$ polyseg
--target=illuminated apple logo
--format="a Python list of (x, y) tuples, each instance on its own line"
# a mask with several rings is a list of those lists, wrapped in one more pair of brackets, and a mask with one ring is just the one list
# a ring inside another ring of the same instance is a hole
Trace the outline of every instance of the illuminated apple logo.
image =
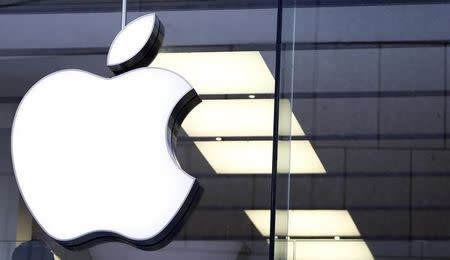
[(79, 70), (64, 70), (56, 72), (40, 80), (26, 93), (17, 110), (12, 130), (12, 155), (15, 175), (23, 197), (31, 213), (45, 231), (64, 246), (73, 248), (110, 239), (124, 241), (141, 248), (154, 249), (163, 245), (180, 226), (201, 191), (195, 178), (184, 172), (179, 166), (173, 152), (176, 131), (186, 115), (200, 100), (188, 82), (173, 72), (163, 69), (147, 67), (156, 56), (164, 36), (163, 26), (155, 14), (143, 16), (133, 21), (118, 34), (112, 44), (108, 56), (108, 66), (119, 76), (104, 78)]

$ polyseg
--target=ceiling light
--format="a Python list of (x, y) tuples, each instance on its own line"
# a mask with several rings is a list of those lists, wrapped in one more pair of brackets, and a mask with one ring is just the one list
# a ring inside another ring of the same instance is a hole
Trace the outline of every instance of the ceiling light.
[(244, 51), (242, 52), (202, 52), (180, 53), (160, 53), (152, 63), (151, 66), (169, 69), (184, 77), (194, 87), (198, 94), (242, 94), (265, 93), (274, 93), (274, 79), (264, 60), (259, 52), (255, 51)]
[[(218, 136), (272, 136), (274, 116), (273, 117), (274, 105), (274, 99), (231, 99), (229, 100), (204, 100), (189, 113), (183, 122), (182, 127), (190, 137)], [(280, 135), (294, 135), (299, 136), (305, 134), (299, 123), (299, 122), (291, 111), (291, 106), (288, 100), (284, 99), (280, 101), (280, 116), (291, 115), (291, 118), (283, 119), (279, 132)]]
[[(346, 236), (358, 237), (360, 234), (352, 218), (347, 210), (289, 210), (288, 236), (293, 237), (328, 237), (333, 238), (337, 236), (341, 237)], [(246, 214), (261, 234), (266, 237), (269, 237), (270, 210), (245, 210)]]
[(356, 239), (354, 240), (342, 240), (338, 241), (332, 240), (298, 240), (294, 242), (287, 242), (290, 244), (288, 248), (288, 255), (292, 257), (287, 259), (304, 260), (362, 260), (360, 259), (369, 260), (373, 260), (374, 258), (369, 249), (365, 241), (360, 239)]
[[(374, 259), (366, 243), (360, 239), (348, 239), (342, 240), (340, 236), (347, 236), (358, 237), (360, 234), (353, 220), (347, 210), (288, 210), (288, 235), (291, 239), (284, 241), (287, 245), (287, 249), (288, 259), (303, 260), (358, 260), (362, 259), (366, 260), (370, 260)], [(270, 210), (245, 210), (245, 212), (260, 233), (265, 237), (269, 237), (270, 227)], [(292, 237), (312, 237), (307, 239), (292, 239)], [(328, 239), (314, 239), (313, 237), (331, 237)], [(277, 241), (277, 243), (283, 243), (283, 241)]]
[[(213, 141), (196, 141), (195, 144), (207, 161), (218, 174), (270, 174), (272, 171), (272, 141), (223, 141), (219, 142)], [(291, 165), (282, 165), (281, 168), (286, 169), (291, 173), (296, 174), (311, 174), (326, 173), (325, 169), (309, 141), (279, 141), (279, 146), (286, 146), (290, 151), (290, 157), (298, 159), (289, 160)]]

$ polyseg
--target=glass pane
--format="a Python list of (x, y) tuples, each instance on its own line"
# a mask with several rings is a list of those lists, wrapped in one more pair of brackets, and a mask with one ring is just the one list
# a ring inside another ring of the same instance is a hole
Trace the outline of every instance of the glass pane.
[[(254, 211), (270, 212), (273, 112), (276, 10), (270, 1), (263, 3), (216, 1), (167, 1), (158, 3), (154, 1), (129, 1), (128, 21), (155, 10), (165, 26), (165, 39), (160, 53), (152, 65), (172, 70), (188, 79), (203, 101), (186, 118), (179, 133), (175, 150), (178, 162), (183, 169), (197, 179), (203, 189), (203, 196), (181, 230), (170, 244), (158, 251), (145, 251), (117, 242), (105, 243), (86, 249), (74, 251), (61, 247), (47, 235), (29, 213), (17, 187), (11, 163), (10, 136), (14, 113), (24, 94), (42, 77), (61, 69), (76, 68), (105, 77), (114, 77), (105, 64), (109, 45), (120, 29), (121, 1), (49, 1), (10, 1), (11, 5), (0, 6), (0, 35), (7, 36), (0, 39), (0, 141), (0, 259), (11, 259), (13, 252), (19, 250), (49, 249), (57, 260), (182, 259), (268, 259), (269, 253), (268, 233), (269, 217), (253, 215)], [(155, 89), (156, 96), (159, 86), (149, 86)], [(144, 199), (142, 207), (149, 207)], [(118, 106), (126, 105), (125, 99)]]
[(295, 9), (289, 7), (293, 5), (296, 1), (282, 1), (281, 9), (278, 15), (282, 18), (278, 28), (278, 48), (277, 52), (279, 63), (277, 83), (276, 87), (279, 93), (276, 97), (278, 104), (275, 108), (278, 112), (278, 121), (275, 121), (277, 132), (274, 132), (274, 137), (277, 141), (274, 147), (276, 169), (271, 177), (276, 179), (275, 184), (274, 212), (275, 217), (274, 222), (274, 259), (287, 259), (291, 247), (289, 231), (290, 219), (289, 211), (290, 207), (290, 189), (291, 173), (301, 168), (301, 165), (293, 165), (291, 160), (292, 152), (297, 147), (294, 147), (291, 136), (294, 134), (299, 134), (304, 132), (292, 112), (293, 85), (294, 71), (292, 67), (295, 57), (294, 53), (295, 21)]
[[(308, 169), (295, 172), (291, 167), (289, 187), (288, 259), (418, 259), (449, 258), (448, 199), (450, 195), (447, 132), (448, 42), (450, 31), (447, 25), (450, 6), (447, 1), (388, 1), (300, 1), (284, 10), (295, 9), (295, 21), (289, 29), (295, 34), (295, 50), (291, 53), (294, 57), (292, 65), (283, 63), (281, 70), (293, 70), (292, 111), (303, 132), (291, 135), (290, 165), (307, 163)], [(311, 150), (294, 147), (308, 144)]]

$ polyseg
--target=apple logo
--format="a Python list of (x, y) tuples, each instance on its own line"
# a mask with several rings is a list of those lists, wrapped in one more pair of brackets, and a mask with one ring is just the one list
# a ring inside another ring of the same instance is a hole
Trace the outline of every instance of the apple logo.
[(127, 25), (115, 38), (108, 53), (107, 65), (117, 76), (107, 79), (81, 70), (64, 70), (56, 72), (41, 79), (26, 93), (17, 110), (12, 128), (11, 145), (14, 171), (20, 191), (31, 213), (45, 232), (64, 246), (71, 248), (85, 247), (107, 240), (123, 241), (136, 247), (151, 250), (159, 248), (167, 244), (180, 227), (200, 196), (202, 190), (195, 178), (184, 172), (177, 163), (173, 149), (176, 133), (183, 119), (200, 101), (195, 91), (185, 79), (173, 72), (163, 69), (147, 67), (156, 56), (164, 37), (164, 28), (155, 13), (138, 18)]

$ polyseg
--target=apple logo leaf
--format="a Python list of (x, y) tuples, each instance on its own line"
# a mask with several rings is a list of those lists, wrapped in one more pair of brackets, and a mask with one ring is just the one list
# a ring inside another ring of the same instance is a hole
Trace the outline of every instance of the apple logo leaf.
[(126, 27), (122, 29), (111, 44), (107, 59), (107, 65), (116, 75), (137, 68), (147, 66), (154, 60), (162, 44), (164, 37), (164, 26), (156, 15), (156, 13), (142, 16), (135, 20), (129, 23)]
[(64, 246), (72, 249), (83, 248), (105, 241), (121, 241), (146, 250), (158, 249), (170, 242), (194, 208), (203, 191), (196, 179), (181, 169), (174, 154), (176, 134), (184, 118), (200, 101), (196, 92), (184, 78), (169, 70), (147, 67), (157, 54), (163, 39), (163, 26), (155, 14), (150, 14), (138, 18), (125, 27), (117, 36), (110, 49), (107, 63), (117, 76), (110, 78), (104, 78), (84, 71), (69, 69), (55, 72), (43, 78), (30, 88), (19, 105), (15, 115), (11, 135), (12, 160), (17, 183), (25, 202), (31, 213), (45, 232)]

